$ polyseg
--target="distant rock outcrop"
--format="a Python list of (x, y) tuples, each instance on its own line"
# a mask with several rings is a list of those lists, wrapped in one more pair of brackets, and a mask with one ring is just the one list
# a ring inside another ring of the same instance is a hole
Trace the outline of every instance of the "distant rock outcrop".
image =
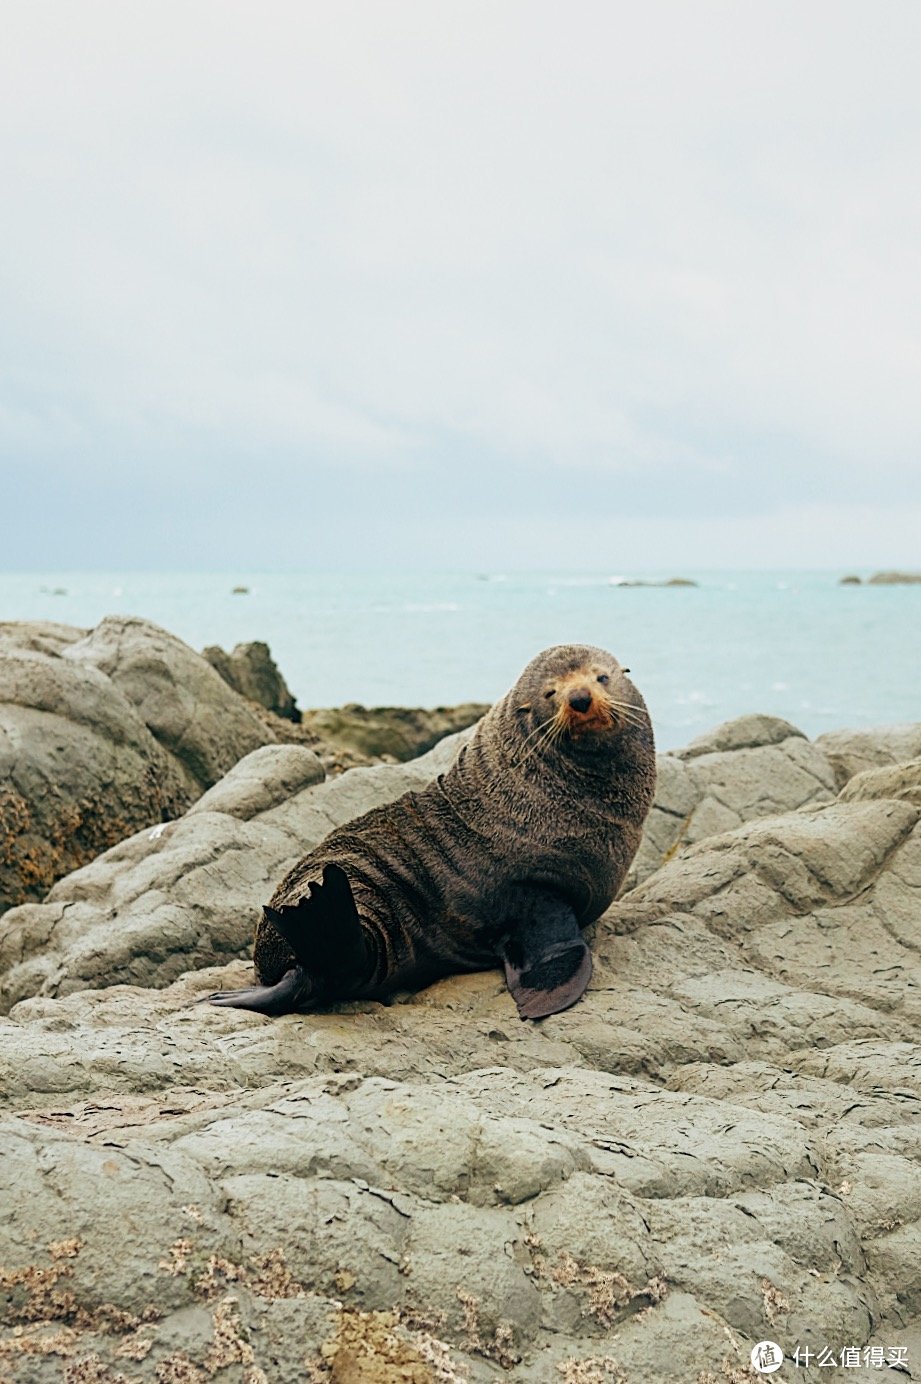
[(875, 573), (868, 578), (868, 584), (875, 585), (910, 585), (921, 584), (921, 573), (915, 573), (893, 570), (891, 571), (883, 571)]
[(612, 577), (609, 584), (616, 587), (635, 588), (645, 587), (654, 588), (688, 588), (700, 586), (697, 581), (678, 577), (663, 580), (631, 579), (616, 577)]
[(231, 653), (216, 645), (205, 647), (202, 655), (230, 687), (242, 696), (258, 704), (282, 718), (298, 723), (302, 718), (294, 698), (272, 657), (268, 645), (260, 640), (236, 645)]
[(346, 747), (370, 759), (384, 758), (405, 763), (425, 753), (444, 737), (474, 724), (489, 709), (488, 704), (470, 703), (432, 709), (391, 707), (368, 708), (355, 703), (336, 708), (304, 710), (301, 723), (325, 744)]

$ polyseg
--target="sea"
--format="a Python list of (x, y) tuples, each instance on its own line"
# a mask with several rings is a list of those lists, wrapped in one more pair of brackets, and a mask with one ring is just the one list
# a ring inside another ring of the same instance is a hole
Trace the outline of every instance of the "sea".
[(302, 708), (345, 704), (434, 706), (495, 699), (507, 689), (533, 654), (554, 643), (598, 644), (617, 655), (647, 699), (660, 749), (676, 748), (721, 721), (754, 711), (786, 718), (811, 737), (830, 729), (921, 721), (921, 586), (840, 585), (841, 571), (682, 571), (696, 586), (633, 586), (629, 582), (661, 580), (661, 574), (604, 572), (450, 573), (419, 572), (275, 573), (242, 570), (210, 573), (54, 572), (0, 574), (0, 620), (48, 620), (88, 628), (110, 613), (141, 615), (170, 630), (195, 648), (264, 640)]

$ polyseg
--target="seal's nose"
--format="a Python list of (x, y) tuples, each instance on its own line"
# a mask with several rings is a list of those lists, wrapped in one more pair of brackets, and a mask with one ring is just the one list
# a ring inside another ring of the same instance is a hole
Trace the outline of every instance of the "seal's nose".
[(592, 696), (589, 690), (585, 688), (578, 688), (573, 690), (569, 693), (568, 700), (569, 705), (575, 710), (582, 713), (588, 711), (592, 704)]

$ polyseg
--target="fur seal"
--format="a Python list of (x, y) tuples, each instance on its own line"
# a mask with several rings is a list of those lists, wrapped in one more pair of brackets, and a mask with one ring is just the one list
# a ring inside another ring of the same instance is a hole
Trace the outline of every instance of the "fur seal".
[(502, 966), (521, 1017), (535, 1019), (566, 1009), (583, 994), (591, 975), (591, 955), (580, 930), (598, 917), (614, 899), (638, 847), (655, 788), (655, 753), (651, 723), (641, 695), (612, 655), (593, 646), (563, 645), (547, 649), (531, 661), (511, 691), (490, 709), (450, 769), (421, 792), (413, 791), (334, 830), (282, 879), (256, 928), (253, 963), (260, 985), (207, 997), (211, 1002), (274, 1014), (319, 1007), (337, 999), (382, 998), (395, 990), (418, 989), (447, 974)]

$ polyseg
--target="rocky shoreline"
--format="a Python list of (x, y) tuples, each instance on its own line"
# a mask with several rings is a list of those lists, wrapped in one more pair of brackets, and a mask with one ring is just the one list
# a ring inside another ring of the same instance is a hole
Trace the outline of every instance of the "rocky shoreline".
[[(6, 881), (31, 858), (36, 873), (27, 899), (0, 917), (0, 1380), (1, 1384), (353, 1381), (689, 1381), (698, 1384), (753, 1378), (748, 1353), (764, 1338), (793, 1349), (898, 1351), (903, 1378), (921, 1378), (921, 724), (807, 737), (778, 717), (744, 716), (659, 759), (659, 791), (627, 891), (594, 928), (595, 978), (580, 1004), (539, 1024), (521, 1024), (498, 971), (448, 979), (415, 996), (278, 1019), (193, 1005), (204, 992), (244, 982), (254, 914), (284, 870), (333, 826), (442, 772), (470, 731), (450, 724), (451, 711), (426, 727), (420, 713), (342, 712), (283, 717), (232, 689), (206, 660), (147, 623), (118, 620), (81, 632), (58, 626), (0, 626), (3, 779), (29, 807), (31, 834), (4, 817)], [(66, 812), (53, 791), (55, 773), (122, 832), (74, 868)], [(378, 761), (342, 772), (380, 730)], [(453, 732), (416, 758), (411, 749), (443, 728)], [(796, 1369), (795, 1378), (826, 1379), (828, 1369)], [(356, 717), (350, 744), (336, 716)], [(847, 1377), (879, 1378), (872, 1362)]]
[(264, 643), (241, 644), (229, 654), (213, 645), (200, 655), (161, 627), (136, 617), (110, 616), (89, 630), (48, 622), (0, 623), (0, 909), (43, 896), (58, 878), (87, 863), (140, 827), (177, 818), (252, 750), (272, 744), (297, 744), (310, 749), (319, 761), (310, 772), (336, 775), (354, 766), (414, 759), (444, 736), (473, 724), (487, 708), (480, 704), (434, 709), (346, 707), (300, 711)]

